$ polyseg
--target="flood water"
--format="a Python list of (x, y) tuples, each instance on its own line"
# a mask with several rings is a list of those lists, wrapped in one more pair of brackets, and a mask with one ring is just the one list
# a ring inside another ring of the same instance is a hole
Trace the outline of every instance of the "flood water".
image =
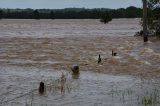
[(40, 37), (55, 37), (78, 36), (122, 36), (126, 36), (130, 35), (131, 36), (138, 30), (140, 30), (139, 21), (141, 19), (115, 19), (111, 22), (108, 24), (103, 24), (98, 21), (100, 20), (86, 19), (81, 20), (75, 19), (69, 19), (45, 20), (16, 20), (12, 19), (14, 20), (1, 20), (0, 27), (0, 36), (4, 37), (5, 36), (14, 37), (21, 36)]
[[(1, 100), (0, 104), (3, 106), (42, 106), (141, 106), (145, 105), (144, 98), (147, 98), (153, 100), (151, 106), (159, 106), (160, 85), (160, 81), (155, 79), (150, 80), (146, 80), (138, 78), (139, 79), (129, 76), (116, 76), (90, 72), (91, 71), (82, 71), (78, 77), (72, 76), (68, 71), (60, 70), (56, 71), (47, 69), (31, 68), (23, 68), (12, 66), (14, 67), (9, 67), (3, 66), (0, 70), (1, 74), (0, 78), (1, 82), (1, 94), (0, 98)], [(43, 95), (39, 94), (38, 89), (40, 81), (44, 81), (46, 85), (46, 90)], [(62, 85), (61, 78), (62, 72), (65, 76), (66, 80)]]
[[(133, 37), (134, 33), (140, 30), (139, 19), (114, 19), (113, 21), (107, 24), (100, 23), (99, 20), (0, 20), (0, 106), (159, 106), (160, 104), (160, 48), (160, 42), (155, 38), (150, 38), (149, 43), (143, 43), (143, 39), (139, 37)], [(80, 68), (80, 75), (71, 75), (71, 67), (78, 64)], [(42, 94), (39, 93), (38, 88), (41, 81), (45, 82), (45, 92)], [(102, 58), (102, 63), (97, 64), (98, 57), (99, 53)], [(117, 56), (112, 56), (112, 50), (117, 53)]]

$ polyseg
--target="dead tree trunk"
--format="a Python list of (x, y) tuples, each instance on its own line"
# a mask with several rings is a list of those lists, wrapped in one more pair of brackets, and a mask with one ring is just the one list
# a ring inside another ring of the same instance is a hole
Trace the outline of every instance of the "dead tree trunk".
[(143, 0), (143, 32), (144, 42), (147, 42), (148, 40), (147, 26), (147, 0)]

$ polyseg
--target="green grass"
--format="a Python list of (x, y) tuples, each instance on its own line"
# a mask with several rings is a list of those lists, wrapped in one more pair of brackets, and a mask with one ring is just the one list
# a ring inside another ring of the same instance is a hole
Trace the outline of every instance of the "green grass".
[(152, 95), (142, 97), (142, 104), (146, 106), (149, 106), (147, 105), (151, 106), (155, 104), (159, 103), (158, 97), (155, 95), (154, 95), (150, 94)]

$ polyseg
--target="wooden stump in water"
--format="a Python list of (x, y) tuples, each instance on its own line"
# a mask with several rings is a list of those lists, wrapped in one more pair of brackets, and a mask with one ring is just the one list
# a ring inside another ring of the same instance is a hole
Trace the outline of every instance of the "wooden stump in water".
[(99, 65), (101, 62), (101, 56), (99, 54), (98, 63)]
[(44, 94), (45, 89), (45, 85), (44, 82), (40, 82), (39, 88), (39, 92), (40, 94)]
[(117, 53), (112, 50), (112, 56), (117, 56)]
[(73, 66), (75, 67), (71, 68), (72, 72), (72, 74), (79, 74), (79, 66)]

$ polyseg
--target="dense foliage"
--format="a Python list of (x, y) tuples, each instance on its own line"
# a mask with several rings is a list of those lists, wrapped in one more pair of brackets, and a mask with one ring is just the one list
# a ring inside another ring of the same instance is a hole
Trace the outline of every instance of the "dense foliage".
[[(131, 6), (132, 7), (125, 8), (127, 9), (122, 8), (118, 9), (109, 9), (103, 8), (91, 9), (79, 8), (75, 8), (57, 9), (39, 9), (35, 10), (31, 9), (0, 9), (0, 18), (15, 19), (104, 19), (109, 16), (109, 18), (110, 20), (110, 17), (117, 18), (137, 18), (142, 17), (142, 9)], [(107, 18), (106, 23), (108, 20)]]
[(151, 30), (155, 31), (156, 36), (157, 35), (160, 35), (160, 0), (149, 0), (148, 3), (149, 6), (148, 11), (148, 26), (149, 30)]
[(102, 22), (106, 24), (107, 23), (112, 20), (112, 17), (110, 13), (108, 12), (107, 12), (101, 16), (100, 22)]

